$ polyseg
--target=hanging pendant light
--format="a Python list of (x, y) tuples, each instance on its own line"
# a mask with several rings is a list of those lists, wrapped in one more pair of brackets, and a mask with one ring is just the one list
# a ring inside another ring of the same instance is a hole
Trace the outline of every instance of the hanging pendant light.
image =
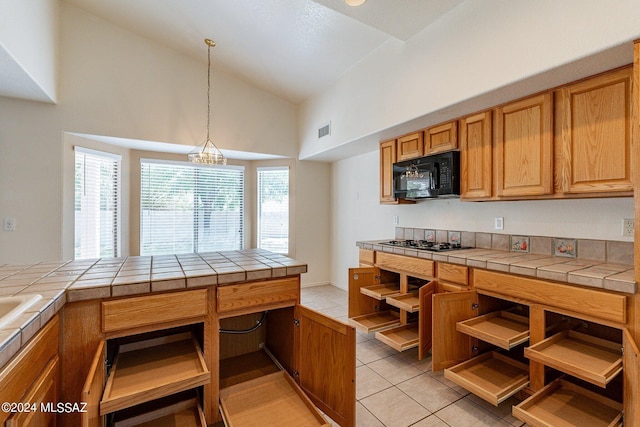
[(188, 158), (190, 162), (194, 163), (214, 165), (226, 165), (226, 160), (219, 149), (214, 144), (210, 137), (210, 130), (211, 102), (210, 98), (211, 88), (211, 48), (216, 46), (214, 41), (209, 39), (205, 39), (205, 43), (208, 47), (208, 65), (207, 110), (207, 133), (205, 142), (188, 154)]

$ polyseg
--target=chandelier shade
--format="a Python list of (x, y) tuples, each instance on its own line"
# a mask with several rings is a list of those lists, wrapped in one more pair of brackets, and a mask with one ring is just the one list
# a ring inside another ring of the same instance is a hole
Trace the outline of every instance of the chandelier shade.
[(211, 110), (211, 48), (216, 46), (214, 41), (210, 39), (205, 39), (205, 43), (208, 47), (208, 64), (207, 87), (207, 133), (205, 142), (200, 145), (188, 154), (188, 158), (190, 162), (195, 163), (213, 165), (226, 165), (226, 159), (221, 152), (215, 145), (211, 139), (210, 134)]

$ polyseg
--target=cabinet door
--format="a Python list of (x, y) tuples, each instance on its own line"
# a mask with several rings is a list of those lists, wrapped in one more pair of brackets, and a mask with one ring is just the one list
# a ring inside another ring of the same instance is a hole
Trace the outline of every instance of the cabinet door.
[(393, 163), (396, 162), (396, 139), (380, 143), (380, 203), (391, 203), (395, 202), (393, 191)]
[(418, 356), (419, 360), (422, 360), (432, 348), (433, 340), (433, 319), (432, 314), (433, 296), (435, 293), (437, 283), (434, 280), (422, 286), (419, 290), (419, 339)]
[(640, 401), (640, 371), (639, 350), (634, 340), (629, 331), (625, 328), (623, 331), (623, 364), (624, 386), (624, 425), (628, 427), (636, 427), (640, 426), (640, 409), (638, 405)]
[(473, 290), (463, 292), (452, 292), (433, 295), (433, 332), (432, 367), (433, 371), (441, 370), (455, 365), (470, 358), (472, 346), (472, 337), (456, 331), (456, 322), (468, 319), (477, 315), (477, 310), (473, 308), (477, 303), (477, 293)]
[(296, 309), (296, 318), (299, 322), (294, 338), (296, 351), (297, 380), (300, 386), (315, 405), (322, 411), (343, 427), (355, 427), (355, 329), (341, 322), (310, 309), (299, 305)]
[(348, 305), (348, 317), (350, 318), (366, 314), (372, 313), (380, 309), (381, 302), (361, 293), (360, 288), (367, 286), (371, 286), (380, 283), (380, 269), (373, 267), (365, 267), (363, 268), (349, 268), (349, 274)]
[(397, 143), (397, 161), (402, 161), (420, 157), (424, 155), (423, 133), (421, 131), (415, 133), (398, 138)]
[(461, 177), (461, 199), (483, 199), (490, 198), (492, 194), (492, 117), (491, 110), (460, 120)]
[(560, 91), (562, 111), (557, 115), (561, 123), (562, 190), (566, 193), (588, 193), (626, 191), (632, 191), (631, 168), (632, 109), (631, 105), (632, 69), (627, 68), (600, 76), (564, 88)]
[(425, 153), (429, 154), (447, 151), (455, 149), (458, 147), (457, 131), (457, 121), (447, 123), (429, 128), (425, 132)]
[(106, 346), (104, 341), (101, 341), (95, 354), (85, 383), (82, 390), (81, 396), (82, 402), (87, 402), (86, 412), (81, 413), (81, 427), (101, 427), (105, 425), (104, 417), (100, 415), (100, 403), (106, 380), (106, 370), (105, 366), (106, 354)]
[[(23, 398), (22, 402), (32, 405), (37, 405), (37, 409), (29, 412), (20, 412), (12, 414), (5, 424), (6, 427), (55, 427), (56, 421), (55, 407), (51, 406), (58, 402), (57, 395), (57, 389), (59, 365), (57, 355), (47, 365), (27, 395)], [(50, 410), (43, 410), (42, 404), (49, 405)]]
[(496, 176), (496, 196), (517, 197), (524, 197), (551, 194), (553, 190), (553, 158), (552, 93), (546, 93), (500, 107), (496, 111), (496, 135), (494, 147), (494, 164)]

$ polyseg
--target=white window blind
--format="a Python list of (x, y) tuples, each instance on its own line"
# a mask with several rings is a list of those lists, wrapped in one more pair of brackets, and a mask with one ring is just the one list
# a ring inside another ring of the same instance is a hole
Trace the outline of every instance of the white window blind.
[(258, 192), (258, 201), (257, 239), (259, 248), (270, 250), (274, 252), (286, 254), (289, 250), (289, 167), (273, 167), (271, 168), (257, 168)]
[(141, 255), (154, 255), (180, 253), (217, 251), (242, 249), (244, 228), (244, 168), (232, 166), (194, 166), (187, 163), (175, 162), (161, 162), (142, 159), (141, 164), (141, 240), (140, 251)]
[(121, 156), (78, 147), (74, 147), (75, 155), (75, 217), (74, 236), (75, 246), (74, 255), (76, 259), (81, 259), (119, 256), (120, 208), (120, 172)]

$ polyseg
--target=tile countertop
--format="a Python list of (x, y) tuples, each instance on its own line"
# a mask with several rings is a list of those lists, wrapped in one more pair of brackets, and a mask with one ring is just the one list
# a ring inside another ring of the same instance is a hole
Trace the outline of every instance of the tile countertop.
[(357, 246), (363, 249), (379, 251), (411, 256), (490, 270), (505, 272), (544, 279), (632, 294), (637, 293), (637, 285), (634, 274), (633, 265), (596, 261), (539, 254), (532, 254), (491, 249), (475, 248), (444, 252), (434, 252), (384, 245), (380, 243), (388, 240), (380, 241), (364, 241), (356, 242)]
[(213, 285), (223, 286), (235, 283), (297, 275), (307, 272), (307, 264), (283, 255), (260, 249), (156, 256), (140, 256), (19, 265), (0, 265), (0, 297), (22, 294), (40, 294), (43, 298), (16, 319), (0, 330), (0, 367), (4, 366), (53, 316), (67, 302), (145, 294), (162, 291), (202, 287)]

